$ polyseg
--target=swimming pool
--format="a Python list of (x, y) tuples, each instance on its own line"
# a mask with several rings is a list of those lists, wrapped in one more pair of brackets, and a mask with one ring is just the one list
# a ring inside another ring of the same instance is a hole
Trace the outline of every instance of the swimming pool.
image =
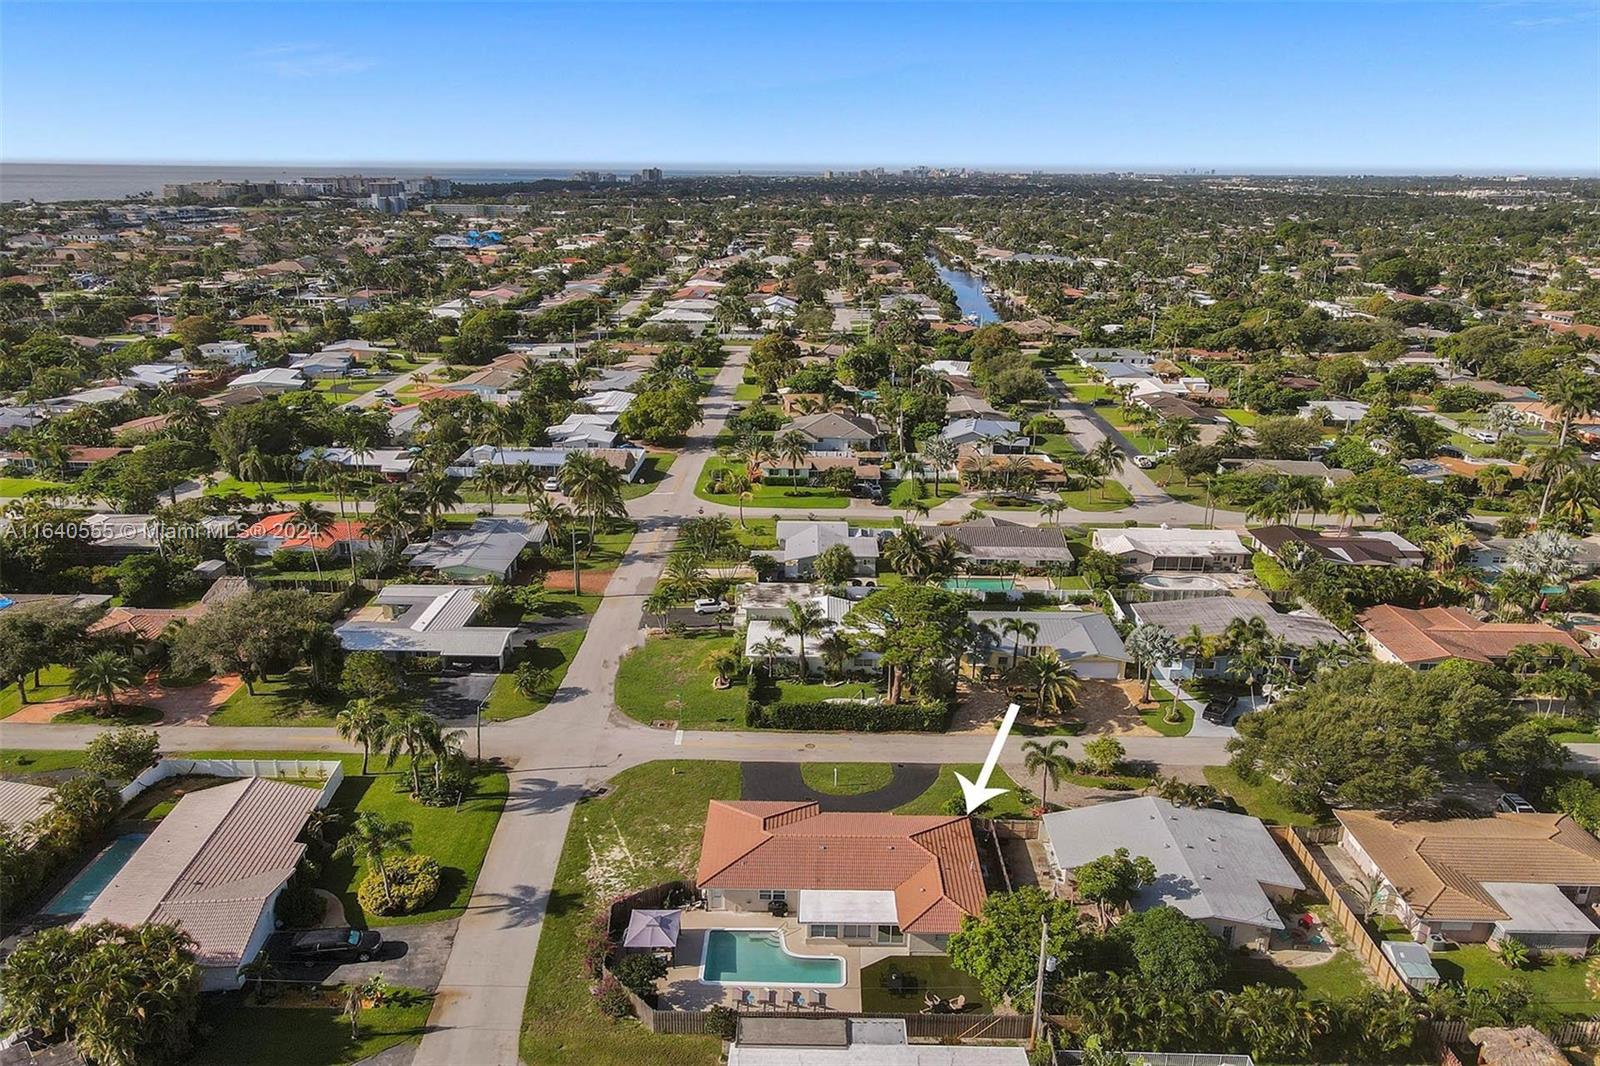
[(943, 582), (943, 587), (949, 590), (1008, 591), (1014, 586), (1014, 579), (1007, 577), (959, 577), (948, 579)]
[(706, 931), (699, 980), (703, 983), (717, 985), (772, 986), (838, 988), (845, 984), (846, 969), (845, 960), (838, 956), (798, 956), (788, 952), (782, 931), (771, 929), (714, 929)]
[(119, 837), (101, 852), (45, 905), (43, 913), (54, 915), (74, 915), (83, 914), (129, 860), (148, 835), (144, 833), (131, 833)]

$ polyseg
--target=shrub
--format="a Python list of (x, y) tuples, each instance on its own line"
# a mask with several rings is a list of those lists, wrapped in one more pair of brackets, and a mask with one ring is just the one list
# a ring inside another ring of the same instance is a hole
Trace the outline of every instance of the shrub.
[(632, 1004), (626, 988), (612, 975), (605, 973), (591, 989), (596, 1005), (602, 1013), (611, 1018), (618, 1019), (629, 1017), (632, 1013)]
[(732, 1040), (736, 1035), (738, 1020), (737, 1012), (725, 1006), (715, 1004), (706, 1012), (705, 1027), (706, 1034), (726, 1040)]
[(310, 885), (301, 883), (296, 879), (289, 884), (279, 896), (275, 906), (275, 917), (284, 927), (299, 929), (316, 927), (320, 924), (325, 908), (324, 901)]
[(655, 984), (657, 980), (666, 976), (668, 967), (665, 960), (653, 952), (627, 954), (619, 958), (613, 968), (616, 978), (626, 987), (642, 998), (649, 1000), (655, 995)]
[(358, 899), (362, 907), (369, 912), (385, 916), (412, 914), (422, 909), (434, 898), (440, 888), (440, 866), (437, 860), (429, 856), (417, 854), (390, 861), (383, 865), (388, 877), (389, 895), (385, 896), (383, 882), (377, 870), (368, 873), (359, 886)]
[(746, 724), (753, 728), (797, 730), (847, 730), (861, 732), (942, 732), (947, 728), (950, 711), (948, 705), (938, 701), (925, 701), (892, 705), (882, 703), (801, 701), (764, 704), (757, 701), (753, 693), (746, 710)]
[(156, 761), (160, 742), (154, 730), (126, 727), (99, 734), (86, 745), (83, 767), (86, 773), (115, 780), (130, 780)]
[(581, 941), (583, 969), (592, 977), (600, 976), (603, 966), (613, 947), (607, 912), (602, 911), (591, 917), (588, 927)]

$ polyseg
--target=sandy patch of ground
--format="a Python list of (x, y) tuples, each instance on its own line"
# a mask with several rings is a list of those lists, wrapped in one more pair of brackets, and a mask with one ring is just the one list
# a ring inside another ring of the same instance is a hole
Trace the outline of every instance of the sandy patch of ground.
[(1075, 713), (1085, 724), (1085, 733), (1145, 736), (1159, 735), (1146, 725), (1140, 717), (1138, 699), (1142, 690), (1138, 681), (1085, 681), (1080, 684), (1078, 703)]
[[(223, 704), (242, 684), (242, 678), (230, 675), (179, 688), (166, 688), (152, 680), (119, 694), (117, 702), (122, 705), (155, 707), (163, 712), (162, 725), (207, 726), (209, 715)], [(47, 723), (68, 712), (97, 704), (96, 700), (80, 697), (71, 697), (26, 705), (6, 719), (13, 723)]]
[[(601, 571), (582, 571), (581, 576), (581, 593), (587, 595), (603, 595), (614, 571), (610, 570)], [(572, 570), (566, 568), (549, 570), (544, 576), (543, 587), (551, 591), (572, 591), (574, 587)]]

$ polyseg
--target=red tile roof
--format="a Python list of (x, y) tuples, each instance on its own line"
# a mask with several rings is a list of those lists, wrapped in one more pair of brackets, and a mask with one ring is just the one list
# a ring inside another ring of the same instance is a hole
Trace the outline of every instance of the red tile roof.
[(816, 802), (710, 802), (697, 877), (700, 887), (747, 889), (772, 888), (895, 892), (899, 925), (906, 932), (940, 934), (956, 932), (964, 915), (980, 913), (986, 893), (970, 821), (964, 817), (822, 812)]
[(1385, 604), (1369, 608), (1356, 619), (1362, 629), (1398, 659), (1407, 665), (1432, 662), (1454, 657), (1483, 662), (1505, 658), (1521, 645), (1551, 643), (1585, 657), (1587, 653), (1570, 634), (1542, 623), (1487, 623), (1477, 619), (1461, 608), (1436, 607), (1413, 610)]
[(365, 522), (357, 520), (334, 520), (327, 529), (313, 539), (304, 528), (296, 512), (291, 511), (266, 516), (239, 534), (240, 539), (282, 539), (281, 547), (287, 549), (312, 547), (321, 552), (339, 543), (366, 540)]

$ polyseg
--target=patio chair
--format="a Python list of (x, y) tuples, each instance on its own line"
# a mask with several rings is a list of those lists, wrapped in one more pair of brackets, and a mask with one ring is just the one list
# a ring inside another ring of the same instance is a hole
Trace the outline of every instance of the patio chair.
[(772, 988), (763, 988), (761, 995), (760, 1006), (764, 1009), (771, 1010), (775, 1010), (777, 1005), (777, 991)]
[(827, 998), (826, 992), (820, 991), (813, 991), (811, 994), (811, 1000), (810, 1005), (813, 1010), (824, 1010), (828, 1009)]
[(804, 993), (799, 990), (794, 990), (790, 993), (785, 1005), (792, 1009), (804, 1008), (805, 1004), (805, 1000)]
[(966, 999), (965, 995), (958, 995), (946, 1001), (945, 1006), (950, 1012), (960, 1012), (966, 1007)]
[(736, 1005), (740, 1007), (752, 1007), (756, 1004), (753, 992), (749, 989), (745, 988), (738, 988), (736, 991)]

